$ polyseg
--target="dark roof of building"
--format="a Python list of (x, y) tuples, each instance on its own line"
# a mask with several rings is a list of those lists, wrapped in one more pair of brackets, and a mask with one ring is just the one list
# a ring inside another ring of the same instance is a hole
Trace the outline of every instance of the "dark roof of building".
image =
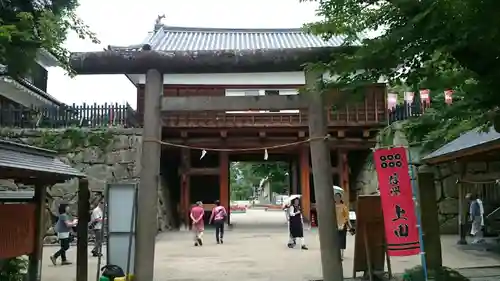
[(153, 50), (162, 51), (209, 51), (234, 50), (284, 49), (334, 47), (341, 46), (344, 42), (345, 37), (340, 36), (336, 36), (326, 41), (319, 36), (306, 33), (301, 29), (238, 29), (216, 28), (180, 27), (164, 26), (160, 26), (156, 31), (151, 33), (142, 44), (150, 44)]
[(59, 181), (69, 179), (75, 177), (85, 177), (84, 174), (59, 160), (55, 151), (53, 151), (36, 147), (3, 140), (0, 140), (0, 178), (2, 177), (3, 173), (1, 172), (3, 169), (11, 171), (26, 172), (26, 173), (33, 172), (47, 176), (47, 177), (54, 176), (54, 181)]
[(496, 132), (494, 128), (490, 127), (488, 131), (484, 132), (478, 129), (474, 129), (463, 134), (456, 139), (444, 145), (438, 149), (421, 159), (426, 162), (442, 157), (447, 156), (451, 156), (456, 153), (461, 152), (468, 150), (480, 148), (483, 146), (492, 144), (493, 143), (500, 142), (500, 133)]
[(26, 79), (20, 77), (16, 78), (14, 78), (8, 75), (8, 69), (6, 65), (0, 64), (0, 77), (2, 76), (10, 78), (18, 83), (22, 86), (34, 93), (52, 102), (56, 105), (60, 106), (64, 104), (51, 95), (44, 91), (40, 89)]

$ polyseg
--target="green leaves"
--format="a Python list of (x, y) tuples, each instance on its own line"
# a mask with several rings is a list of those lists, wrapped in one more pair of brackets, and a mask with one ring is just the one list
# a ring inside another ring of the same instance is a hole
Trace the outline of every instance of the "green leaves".
[[(393, 0), (383, 1), (361, 0), (318, 0), (320, 21), (308, 24), (304, 27), (310, 32), (328, 38), (335, 35), (347, 34), (347, 44), (355, 44), (354, 35), (364, 39), (360, 47), (353, 53), (336, 56), (331, 62), (321, 64), (329, 71), (340, 75), (334, 86), (351, 90), (369, 83), (373, 83), (384, 77), (392, 89), (418, 92), (418, 89), (431, 89), (432, 108), (419, 117), (412, 118), (405, 123), (405, 129), (410, 142), (423, 143), (427, 149), (433, 149), (457, 137), (462, 133), (477, 126), (488, 127), (491, 123), (491, 118), (500, 107), (500, 96), (497, 92), (500, 87), (500, 29), (500, 17), (496, 16), (496, 12), (500, 6), (500, 2), (492, 0), (479, 1), (471, 0)], [(448, 106), (443, 103), (443, 93), (444, 89), (454, 89), (453, 106)], [(373, 35), (367, 39), (366, 33)]]
[(260, 184), (263, 179), (267, 179), (270, 184), (272, 191), (281, 194), (288, 192), (288, 163), (282, 162), (232, 162), (230, 168), (230, 178), (231, 198), (234, 200), (246, 200), (253, 195), (254, 191)]
[(73, 31), (82, 39), (89, 39), (98, 44), (99, 42), (94, 33), (90, 32), (88, 27), (76, 16), (75, 11), (78, 4), (76, 0), (55, 0), (51, 1), (51, 5), (41, 5), (39, 1), (34, 1), (13, 0), (9, 1), (0, 1), (0, 63), (8, 66), (9, 74), (14, 76), (26, 73), (30, 68), (36, 57), (37, 51), (41, 48), (45, 49), (53, 54), (65, 69), (72, 74), (69, 64), (68, 65), (70, 52), (62, 46), (67, 37), (68, 32)]

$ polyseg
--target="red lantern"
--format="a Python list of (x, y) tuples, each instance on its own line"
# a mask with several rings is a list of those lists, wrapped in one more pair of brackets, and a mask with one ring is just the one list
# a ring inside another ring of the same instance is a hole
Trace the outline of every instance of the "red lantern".
[(452, 96), (454, 91), (451, 89), (449, 89), (444, 91), (445, 99), (445, 103), (449, 105), (452, 104)]
[(423, 104), (428, 105), (430, 104), (430, 90), (428, 89), (423, 89), (419, 91), (420, 95), (420, 99)]

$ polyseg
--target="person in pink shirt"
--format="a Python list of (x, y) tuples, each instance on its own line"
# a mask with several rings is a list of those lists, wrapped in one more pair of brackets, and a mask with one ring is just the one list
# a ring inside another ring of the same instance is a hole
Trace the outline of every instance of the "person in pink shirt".
[(227, 216), (227, 212), (224, 206), (221, 206), (220, 200), (216, 200), (215, 203), (216, 206), (212, 209), (212, 211), (209, 222), (214, 224), (216, 228), (216, 232), (215, 232), (217, 244), (223, 244), (224, 228), (224, 224)]
[(204, 211), (203, 204), (201, 201), (197, 201), (195, 206), (192, 208), (190, 213), (190, 217), (192, 221), (192, 229), (194, 233), (194, 245), (197, 246), (202, 246), (203, 244), (202, 238), (204, 230)]

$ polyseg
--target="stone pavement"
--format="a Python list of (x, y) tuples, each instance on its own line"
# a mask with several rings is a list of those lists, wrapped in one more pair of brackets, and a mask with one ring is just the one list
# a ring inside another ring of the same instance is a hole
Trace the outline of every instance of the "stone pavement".
[[(272, 280), (301, 281), (321, 279), (321, 267), (317, 229), (306, 230), (306, 241), (311, 250), (288, 249), (285, 244), (287, 239), (287, 233), (286, 226), (282, 220), (283, 214), (272, 212), (268, 214), (253, 213), (262, 211), (250, 211), (245, 214), (234, 215), (233, 220), (235, 227), (227, 232), (224, 245), (216, 245), (213, 230), (208, 229), (205, 235), (205, 243), (203, 247), (194, 247), (191, 240), (192, 235), (185, 231), (165, 233), (159, 235), (156, 246), (155, 275), (155, 280), (168, 281), (228, 281), (233, 280), (258, 281)], [(493, 266), (500, 265), (500, 257), (490, 252), (485, 252), (459, 249), (456, 245), (456, 236), (443, 236), (442, 240), (443, 256), (444, 265), (453, 268), (463, 268)], [(55, 247), (45, 247), (42, 274), (42, 281), (63, 281), (74, 280), (76, 265), (53, 267), (49, 260), (50, 254), (58, 249)], [(418, 257), (391, 258), (393, 273), (402, 273), (405, 269), (418, 265), (420, 261)], [(344, 262), (344, 276), (351, 277), (353, 257), (354, 237), (348, 236), (348, 248)], [(492, 276), (500, 276), (500, 270), (492, 270), (478, 269), (476, 270), (466, 270), (469, 277), (484, 275), (490, 279), (472, 279), (476, 281), (483, 281), (490, 280)], [(97, 259), (89, 256), (89, 280), (94, 280), (97, 268)], [(72, 248), (69, 252), (70, 260), (75, 261), (76, 249)]]

